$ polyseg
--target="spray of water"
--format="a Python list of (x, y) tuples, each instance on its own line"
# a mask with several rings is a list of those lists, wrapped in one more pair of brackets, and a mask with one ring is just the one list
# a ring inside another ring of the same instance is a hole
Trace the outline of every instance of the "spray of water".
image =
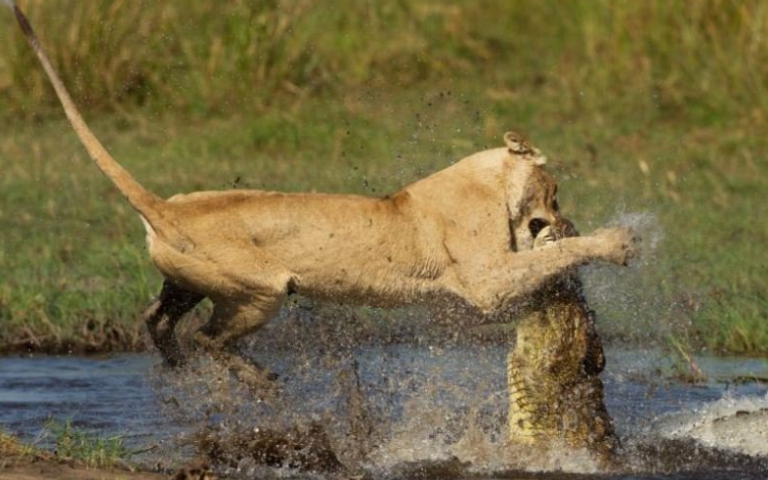
[(607, 268), (602, 265), (591, 265), (582, 269), (582, 277), (590, 304), (598, 313), (598, 329), (603, 337), (609, 342), (614, 339), (629, 340), (648, 347), (657, 347), (665, 341), (676, 326), (671, 320), (673, 307), (661, 274), (661, 265), (666, 259), (659, 257), (659, 251), (664, 239), (664, 234), (657, 217), (650, 213), (631, 213), (621, 212), (607, 225), (613, 227), (631, 228), (640, 236), (641, 240), (639, 257), (631, 261), (629, 268)]
[(644, 255), (638, 260), (642, 266), (653, 260), (654, 255), (658, 248), (664, 237), (658, 218), (655, 214), (648, 212), (635, 212), (631, 213), (625, 212), (620, 212), (615, 219), (609, 222), (609, 226), (617, 227), (630, 228), (639, 233), (642, 239), (642, 250)]
[(665, 416), (654, 424), (653, 430), (664, 437), (674, 439), (693, 439), (705, 446), (758, 457), (768, 457), (768, 428), (764, 428), (768, 423), (768, 395), (762, 397), (754, 396), (735, 398), (727, 396), (719, 401), (699, 406), (691, 411)]
[(14, 0), (2, 0), (2, 2), (6, 4), (9, 8), (13, 9), (15, 5), (16, 4), (12, 1)]
[[(261, 401), (234, 381), (225, 369), (203, 357), (195, 358), (185, 372), (167, 372), (158, 366), (155, 387), (160, 402), (187, 433), (178, 441), (209, 456), (230, 474), (245, 475), (264, 474), (265, 462), (287, 475), (297, 466), (342, 464), (346, 472), (368, 472), (377, 477), (387, 478), (426, 468), (438, 477), (450, 470), (457, 477), (514, 470), (563, 470), (581, 472), (597, 472), (598, 466), (587, 452), (575, 452), (563, 445), (543, 452), (508, 446), (505, 357), (508, 349), (507, 343), (461, 344), (450, 333), (444, 341), (402, 340), (391, 342), (384, 337), (368, 336), (366, 322), (351, 309), (301, 306), (285, 312), (245, 347), (245, 354), (280, 374), (281, 394), (277, 402)], [(291, 447), (291, 459), (253, 455), (280, 442)], [(419, 328), (434, 330), (436, 326), (427, 322)], [(295, 451), (305, 456), (296, 461)], [(455, 334), (463, 329), (458, 323)]]

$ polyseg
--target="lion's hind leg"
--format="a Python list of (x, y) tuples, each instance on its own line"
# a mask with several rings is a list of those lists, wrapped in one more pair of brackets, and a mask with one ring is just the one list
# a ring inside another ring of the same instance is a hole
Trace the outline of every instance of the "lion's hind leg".
[(272, 381), (278, 377), (255, 363), (244, 358), (237, 350), (237, 341), (256, 331), (276, 314), (285, 296), (285, 291), (272, 291), (234, 300), (229, 298), (223, 299), (213, 299), (214, 310), (210, 320), (196, 334), (194, 338), (198, 346), (213, 356), (216, 361), (223, 365), (242, 383), (255, 393), (261, 395), (271, 395), (274, 391), (275, 386)]
[(267, 255), (247, 240), (238, 241), (230, 238), (219, 241), (209, 240), (199, 242), (194, 250), (183, 252), (161, 241), (151, 241), (150, 253), (155, 264), (166, 276), (182, 279), (184, 284), (202, 292), (213, 302), (214, 308), (210, 319), (193, 337), (198, 347), (212, 355), (215, 360), (225, 365), (238, 379), (252, 387), (263, 388), (268, 375), (264, 370), (242, 358), (235, 349), (238, 340), (258, 329), (275, 315), (287, 293), (292, 276), (277, 260)]
[(175, 327), (179, 320), (205, 297), (195, 292), (183, 288), (171, 281), (166, 279), (157, 300), (144, 312), (144, 319), (151, 337), (155, 346), (160, 352), (167, 365), (174, 367), (181, 365), (185, 361), (175, 334)]

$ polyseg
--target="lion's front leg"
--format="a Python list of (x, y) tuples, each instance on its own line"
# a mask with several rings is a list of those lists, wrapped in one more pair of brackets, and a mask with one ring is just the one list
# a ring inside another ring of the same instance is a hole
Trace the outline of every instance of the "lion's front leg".
[(507, 304), (516, 302), (535, 292), (548, 282), (574, 268), (596, 261), (606, 261), (620, 265), (627, 265), (628, 261), (637, 255), (639, 239), (632, 230), (616, 228), (599, 230), (589, 236), (565, 238), (541, 248), (520, 252), (510, 252), (492, 263), (466, 268), (458, 267), (457, 276), (460, 280), (458, 290), (460, 295), (484, 313), (491, 313), (498, 310)]

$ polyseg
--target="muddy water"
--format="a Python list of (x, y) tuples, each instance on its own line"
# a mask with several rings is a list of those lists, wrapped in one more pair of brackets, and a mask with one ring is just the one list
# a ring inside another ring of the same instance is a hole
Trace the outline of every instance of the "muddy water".
[[(705, 357), (697, 359), (709, 380), (696, 386), (671, 379), (675, 369), (659, 352), (609, 350), (605, 379), (608, 406), (625, 446), (620, 469), (627, 473), (598, 476), (599, 468), (586, 457), (565, 452), (531, 453), (512, 452), (503, 445), (506, 408), (504, 361), (507, 349), (497, 346), (453, 347), (375, 346), (332, 353), (312, 348), (293, 350), (261, 347), (251, 355), (280, 374), (281, 400), (260, 402), (234, 384), (224, 372), (203, 359), (182, 372), (166, 372), (151, 355), (121, 355), (105, 358), (52, 357), (0, 359), (0, 425), (29, 439), (38, 438), (47, 419), (70, 420), (77, 426), (107, 435), (122, 434), (130, 445), (139, 448), (157, 444), (158, 448), (142, 457), (149, 462), (192, 454), (185, 442), (203, 428), (217, 428), (223, 431), (264, 428), (282, 428), (315, 422), (325, 427), (345, 463), (355, 461), (350, 451), (363, 448), (365, 459), (356, 461), (376, 477), (423, 477), (423, 470), (409, 470), (407, 466), (424, 462), (438, 466), (451, 459), (463, 465), (460, 469), (435, 469), (434, 478), (490, 477), (521, 478), (520, 470), (573, 472), (567, 478), (768, 478), (768, 386), (758, 380), (768, 378), (768, 362), (758, 359)], [(244, 464), (231, 466), (223, 473), (234, 478), (263, 477), (266, 471)], [(354, 415), (349, 414), (355, 392), (363, 401)], [(536, 478), (566, 478), (555, 473), (538, 473)], [(359, 438), (361, 424), (367, 438)]]

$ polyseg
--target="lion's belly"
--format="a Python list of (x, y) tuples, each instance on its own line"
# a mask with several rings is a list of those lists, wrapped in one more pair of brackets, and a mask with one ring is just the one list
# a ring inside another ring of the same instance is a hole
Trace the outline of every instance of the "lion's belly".
[(294, 290), (310, 297), (332, 299), (344, 302), (389, 307), (409, 304), (419, 301), (431, 290), (442, 273), (446, 262), (437, 258), (438, 256), (412, 246), (414, 242), (402, 236), (370, 234), (366, 236), (358, 236), (355, 241), (347, 241), (343, 238), (329, 238), (322, 242), (307, 243), (296, 239), (281, 244), (270, 250), (291, 273), (294, 280)]
[(430, 289), (431, 283), (423, 280), (394, 275), (383, 275), (379, 273), (360, 275), (343, 270), (339, 270), (328, 275), (315, 275), (311, 273), (300, 277), (296, 283), (296, 292), (311, 298), (337, 301), (347, 304), (389, 308), (409, 305), (416, 303), (422, 303), (424, 297)]

